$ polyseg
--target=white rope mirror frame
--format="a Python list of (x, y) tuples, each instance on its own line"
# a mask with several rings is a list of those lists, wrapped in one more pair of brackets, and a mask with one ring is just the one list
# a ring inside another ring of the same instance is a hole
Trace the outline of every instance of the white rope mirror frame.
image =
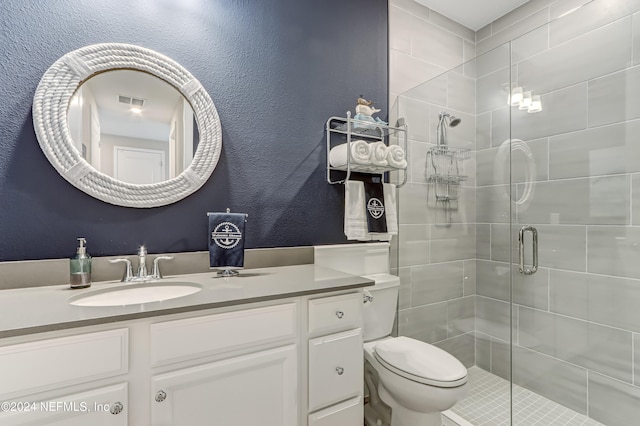
[[(199, 189), (211, 175), (219, 159), (222, 142), (220, 123), (216, 108), (203, 86), (183, 67), (172, 59), (146, 48), (125, 44), (110, 43), (92, 45), (70, 52), (55, 62), (44, 74), (35, 93), (33, 103), (33, 121), (39, 144), (49, 161), (60, 174), (75, 187), (96, 198), (115, 205), (130, 207), (149, 208), (170, 204), (179, 201)], [(153, 75), (172, 85), (187, 99), (193, 110), (200, 136), (199, 143), (190, 166), (175, 178), (155, 184), (133, 184), (120, 181), (98, 171), (84, 159), (74, 146), (68, 126), (67, 113), (72, 96), (82, 83), (96, 74), (114, 69), (126, 69), (142, 71)]]

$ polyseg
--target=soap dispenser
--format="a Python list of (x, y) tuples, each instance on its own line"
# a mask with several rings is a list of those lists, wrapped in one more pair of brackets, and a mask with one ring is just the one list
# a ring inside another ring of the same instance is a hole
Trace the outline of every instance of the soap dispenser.
[(79, 244), (76, 255), (70, 259), (70, 285), (72, 289), (76, 289), (89, 287), (91, 284), (91, 274), (92, 260), (89, 254), (87, 254), (85, 245), (86, 243), (86, 238), (78, 238)]

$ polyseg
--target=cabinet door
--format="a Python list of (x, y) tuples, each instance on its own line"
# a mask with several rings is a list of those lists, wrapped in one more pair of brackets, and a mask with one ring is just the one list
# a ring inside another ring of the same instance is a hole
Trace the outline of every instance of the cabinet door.
[(127, 420), (127, 384), (124, 383), (75, 394), (61, 396), (39, 401), (35, 398), (25, 397), (13, 402), (15, 406), (10, 406), (9, 411), (0, 412), (0, 424), (4, 426), (77, 426), (127, 426)]
[(249, 354), (155, 376), (152, 379), (152, 426), (197, 426), (201, 425), (232, 426), (249, 425), (272, 426), (296, 426), (298, 414), (297, 377), (297, 353), (296, 344)]

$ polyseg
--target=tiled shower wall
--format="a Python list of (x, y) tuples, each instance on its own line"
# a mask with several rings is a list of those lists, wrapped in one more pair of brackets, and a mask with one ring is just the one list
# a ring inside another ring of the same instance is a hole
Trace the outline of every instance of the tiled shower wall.
[[(431, 11), (408, 0), (390, 2), (391, 102), (402, 92), (397, 113), (409, 122), (409, 182), (400, 191), (399, 271), (402, 281), (398, 332), (444, 347), (468, 365), (473, 363), (503, 377), (509, 377), (509, 272), (513, 269), (514, 382), (609, 425), (632, 425), (640, 415), (640, 201), (640, 17), (640, 0), (595, 0), (565, 17), (560, 16), (585, 2), (581, 0), (533, 0), (477, 32), (475, 45), (464, 30)], [(462, 124), (449, 132), (451, 145), (475, 149), (474, 155), (465, 165), (470, 178), (462, 189), (459, 205), (447, 212), (435, 203), (424, 175), (426, 152), (434, 141), (438, 111), (446, 110), (462, 118)], [(540, 271), (531, 277), (522, 277), (509, 262), (509, 248), (515, 249), (515, 232), (524, 223), (537, 226), (540, 236)], [(543, 111), (533, 115), (505, 106), (511, 72), (515, 84), (542, 96)], [(523, 141), (513, 153), (512, 188), (508, 187), (508, 173), (499, 173), (505, 166), (500, 145), (511, 136)], [(472, 56), (475, 48), (480, 56), (475, 60), (433, 79), (438, 71), (452, 68)], [(510, 210), (509, 191), (520, 203)], [(511, 235), (508, 224), (511, 213), (514, 223)], [(504, 43), (513, 39), (511, 52)], [(525, 200), (525, 189), (533, 193)], [(426, 81), (409, 92), (403, 91)]]
[(475, 56), (475, 33), (468, 29), (410, 0), (392, 0), (389, 5), (390, 33), (390, 68), (391, 106), (399, 94), (428, 80), (427, 84), (411, 91), (412, 97), (403, 97), (398, 104), (397, 115), (405, 118), (409, 127), (408, 157), (409, 161), (408, 182), (399, 192), (400, 231), (399, 236), (399, 274), (402, 282), (398, 323), (399, 333), (441, 346), (455, 355), (468, 366), (474, 365), (475, 279), (475, 179), (470, 179), (461, 190), (460, 202), (445, 209), (436, 205), (425, 179), (425, 160), (427, 151), (435, 141), (438, 113), (443, 109), (461, 118), (463, 123), (449, 133), (449, 139), (457, 146), (475, 149), (475, 77), (472, 69), (460, 67), (455, 73), (448, 73), (439, 78), (433, 78)]
[[(540, 270), (534, 275), (526, 278), (513, 269), (514, 332), (513, 381), (609, 426), (636, 424), (640, 414), (640, 268), (640, 214), (640, 99), (640, 1), (627, 0), (596, 0), (515, 40), (510, 47), (505, 45), (477, 58), (477, 232), (476, 365), (508, 378), (509, 302), (509, 242), (511, 238), (512, 259), (517, 259), (515, 236), (521, 225), (534, 225), (539, 231)], [(508, 82), (510, 70), (515, 84), (542, 96), (543, 111), (533, 115), (506, 105), (506, 94), (501, 94), (501, 83)], [(515, 26), (530, 29), (568, 9), (571, 1), (563, 1), (535, 10), (531, 4)], [(509, 113), (511, 113), (511, 138), (523, 140), (512, 153), (512, 187), (494, 171), (504, 165), (498, 159), (501, 145), (509, 136)], [(508, 40), (506, 21), (477, 33), (493, 33), (477, 42), (480, 52)], [(512, 207), (513, 226), (509, 235), (509, 190), (517, 201)], [(504, 65), (510, 54), (512, 67)]]

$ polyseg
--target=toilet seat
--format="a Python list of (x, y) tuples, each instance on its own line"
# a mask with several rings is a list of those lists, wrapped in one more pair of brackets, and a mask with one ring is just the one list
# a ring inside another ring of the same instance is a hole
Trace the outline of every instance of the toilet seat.
[(445, 351), (435, 346), (403, 336), (387, 339), (376, 343), (374, 350), (374, 355), (381, 365), (393, 372), (412, 381), (436, 387), (449, 388), (461, 386), (467, 382), (467, 370), (459, 360)]

